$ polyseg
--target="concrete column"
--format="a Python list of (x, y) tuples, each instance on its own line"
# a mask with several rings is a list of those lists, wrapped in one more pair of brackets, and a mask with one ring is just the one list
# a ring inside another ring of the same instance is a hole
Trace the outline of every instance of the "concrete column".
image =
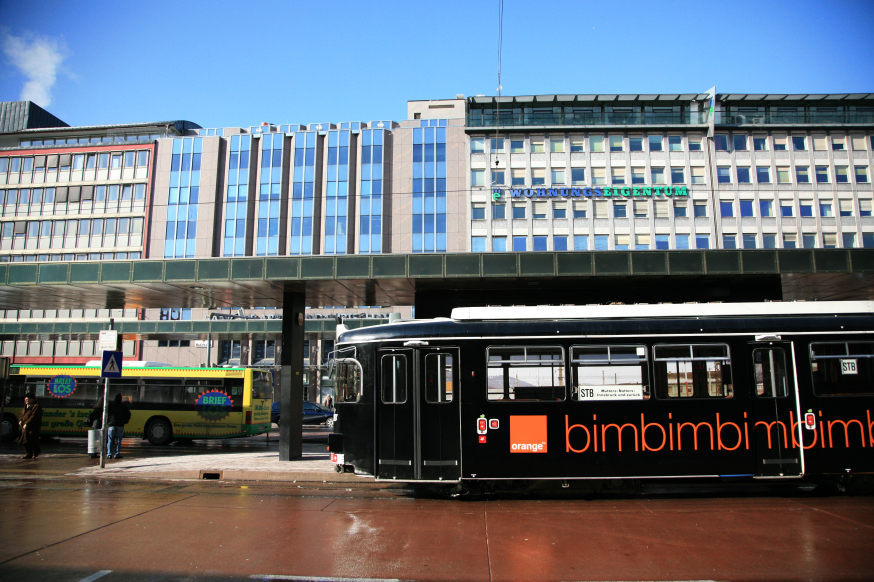
[(282, 337), (280, 399), (280, 426), (279, 461), (288, 461), (302, 457), (302, 416), (303, 368), (304, 355), (303, 351), (305, 322), (304, 323), (305, 293), (286, 291), (283, 297), (283, 322)]

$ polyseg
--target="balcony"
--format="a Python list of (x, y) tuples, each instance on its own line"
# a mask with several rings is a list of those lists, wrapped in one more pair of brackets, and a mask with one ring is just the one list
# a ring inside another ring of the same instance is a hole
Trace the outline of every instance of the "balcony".
[(834, 112), (806, 111), (796, 112), (760, 112), (738, 113), (716, 112), (714, 121), (716, 125), (767, 125), (771, 124), (788, 125), (819, 125), (874, 124), (874, 112), (858, 112), (854, 111)]
[(518, 113), (511, 111), (488, 110), (484, 112), (468, 112), (465, 123), (469, 127), (492, 127), (561, 126), (651, 126), (674, 125), (699, 125), (707, 123), (707, 112), (668, 113), (648, 112), (604, 112), (582, 113)]

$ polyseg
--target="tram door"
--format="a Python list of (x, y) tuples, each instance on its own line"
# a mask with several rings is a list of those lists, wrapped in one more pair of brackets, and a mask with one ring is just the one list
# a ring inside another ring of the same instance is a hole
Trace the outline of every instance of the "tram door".
[(406, 348), (379, 351), (379, 399), (377, 403), (377, 420), (378, 442), (377, 457), (378, 469), (377, 474), (380, 479), (456, 480), (460, 473), (460, 447), (458, 402), (458, 348)]
[(754, 433), (757, 462), (757, 474), (761, 476), (784, 476), (801, 475), (801, 449), (795, 444), (800, 443), (798, 409), (798, 397), (795, 387), (792, 342), (749, 343), (748, 354), (752, 368), (754, 392), (752, 422), (748, 423)]

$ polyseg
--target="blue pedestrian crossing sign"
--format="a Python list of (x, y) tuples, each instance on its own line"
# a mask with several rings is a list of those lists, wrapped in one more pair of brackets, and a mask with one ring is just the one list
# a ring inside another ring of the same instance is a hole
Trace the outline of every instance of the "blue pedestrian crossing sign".
[(106, 378), (120, 378), (122, 375), (122, 364), (123, 356), (121, 351), (103, 351), (101, 370), (101, 377)]

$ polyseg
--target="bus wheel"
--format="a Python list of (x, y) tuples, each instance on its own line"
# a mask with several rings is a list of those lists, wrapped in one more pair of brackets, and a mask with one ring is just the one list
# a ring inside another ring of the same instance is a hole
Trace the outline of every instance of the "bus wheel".
[(12, 415), (4, 414), (2, 421), (2, 442), (10, 442), (18, 436), (18, 425), (16, 419)]
[(156, 445), (168, 445), (172, 440), (172, 427), (168, 420), (161, 418), (155, 418), (150, 421), (146, 428), (146, 437), (151, 444)]

